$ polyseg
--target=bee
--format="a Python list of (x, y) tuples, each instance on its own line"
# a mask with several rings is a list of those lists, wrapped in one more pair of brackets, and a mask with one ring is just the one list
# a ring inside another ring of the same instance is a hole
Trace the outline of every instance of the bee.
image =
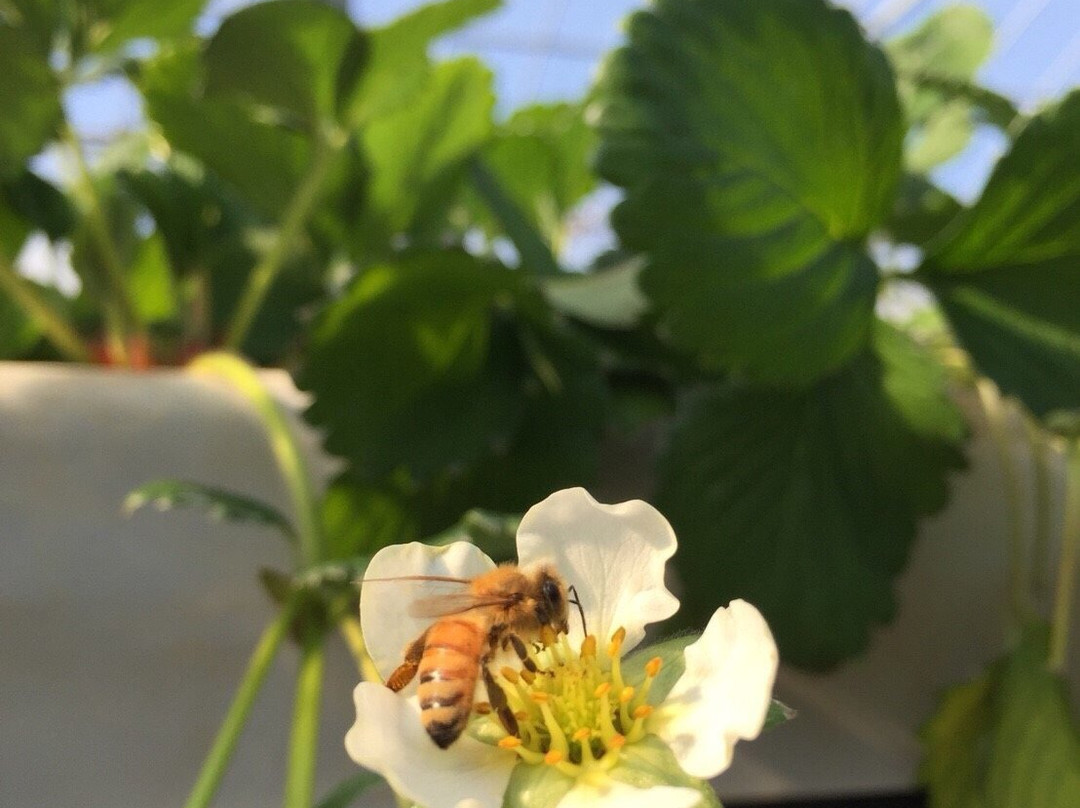
[(568, 632), (568, 604), (580, 605), (575, 592), (550, 565), (525, 570), (508, 563), (470, 579), (439, 576), (411, 576), (407, 579), (459, 583), (467, 587), (464, 591), (419, 599), (410, 606), (412, 616), (436, 618), (434, 622), (405, 649), (403, 661), (387, 680), (385, 686), (398, 693), (419, 674), (418, 693), (422, 725), (435, 744), (444, 750), (459, 738), (468, 723), (478, 679), (482, 677), (491, 707), (509, 734), (517, 734), (518, 725), (506, 697), (488, 667), (497, 651), (513, 649), (525, 668), (535, 672), (537, 668), (528, 655), (526, 643), (537, 640), (544, 626), (561, 633)]

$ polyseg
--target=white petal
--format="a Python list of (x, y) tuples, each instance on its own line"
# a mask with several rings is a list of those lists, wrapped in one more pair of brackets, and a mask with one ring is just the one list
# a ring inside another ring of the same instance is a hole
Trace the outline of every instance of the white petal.
[(517, 756), (464, 735), (445, 750), (440, 750), (427, 735), (421, 724), (419, 707), (415, 698), (405, 698), (378, 684), (363, 681), (353, 691), (358, 719), (345, 737), (346, 750), (353, 760), (383, 776), (397, 793), (427, 808), (454, 808), (462, 804), (476, 808), (500, 808)]
[[(664, 566), (676, 549), (675, 535), (667, 520), (652, 506), (639, 500), (610, 505), (599, 504), (581, 487), (556, 492), (529, 510), (523, 518), (517, 533), (518, 556), (521, 564), (551, 563), (577, 591), (584, 608), (590, 632), (604, 643), (620, 625), (627, 631), (624, 649), (628, 650), (643, 639), (645, 625), (666, 619), (678, 610), (678, 601), (664, 586)], [(581, 627), (572, 607), (570, 624), (572, 641), (582, 638)]]
[[(409, 615), (409, 605), (418, 598), (462, 591), (462, 584), (422, 581), (373, 581), (363, 584), (360, 597), (361, 625), (367, 650), (384, 681), (402, 661), (404, 649), (432, 624), (432, 618), (415, 618)], [(374, 555), (365, 573), (365, 579), (425, 575), (432, 575), (470, 578), (494, 568), (494, 563), (475, 546), (466, 542), (456, 542), (443, 547), (414, 543), (387, 546)]]
[(579, 781), (559, 802), (556, 808), (691, 808), (701, 802), (702, 796), (696, 789), (671, 786), (654, 786), (647, 788), (638, 788), (610, 779), (602, 786), (598, 788)]
[(694, 777), (713, 778), (730, 765), (734, 745), (738, 740), (756, 738), (762, 728), (770, 702), (778, 661), (778, 653), (768, 625), (756, 608), (742, 600), (736, 600), (715, 612), (701, 637), (685, 649), (685, 671), (670, 692), (650, 726), (670, 747), (684, 770)]

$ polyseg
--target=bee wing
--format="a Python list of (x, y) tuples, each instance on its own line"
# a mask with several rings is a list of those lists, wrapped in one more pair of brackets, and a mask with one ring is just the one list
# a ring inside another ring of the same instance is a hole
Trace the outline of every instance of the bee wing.
[(409, 606), (409, 616), (416, 618), (438, 618), (466, 612), (471, 610), (495, 606), (502, 607), (510, 604), (510, 599), (503, 597), (479, 596), (468, 593), (451, 593), (415, 599)]

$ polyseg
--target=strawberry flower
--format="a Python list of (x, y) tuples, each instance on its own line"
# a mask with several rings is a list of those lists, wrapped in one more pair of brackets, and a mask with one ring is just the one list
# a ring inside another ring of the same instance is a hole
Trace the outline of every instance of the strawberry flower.
[[(533, 676), (507, 663), (496, 676), (519, 720), (519, 735), (509, 736), (493, 715), (476, 715), (464, 735), (444, 751), (431, 742), (421, 723), (415, 683), (398, 694), (375, 682), (361, 682), (353, 693), (358, 717), (345, 739), (347, 751), (356, 762), (381, 774), (398, 794), (426, 808), (629, 806), (665, 805), (675, 808), (717, 804), (705, 781), (728, 768), (736, 741), (757, 737), (767, 715), (778, 656), (768, 625), (754, 607), (739, 599), (716, 611), (699, 639), (682, 649), (667, 644), (625, 656), (644, 639), (646, 625), (666, 619), (676, 612), (679, 602), (664, 586), (664, 566), (676, 549), (676, 538), (666, 519), (645, 501), (600, 505), (582, 488), (558, 491), (526, 512), (516, 535), (520, 565), (550, 564), (578, 591), (586, 626), (572, 610), (569, 634), (529, 652), (540, 673)], [(391, 592), (376, 585), (362, 587), (361, 621), (368, 652), (383, 679), (400, 663), (403, 649), (432, 622), (407, 615), (409, 601), (432, 594), (430, 583), (402, 582)], [(415, 543), (386, 547), (373, 557), (364, 577), (439, 576), (472, 577), (493, 568), (495, 564), (473, 545), (464, 542), (438, 547)]]

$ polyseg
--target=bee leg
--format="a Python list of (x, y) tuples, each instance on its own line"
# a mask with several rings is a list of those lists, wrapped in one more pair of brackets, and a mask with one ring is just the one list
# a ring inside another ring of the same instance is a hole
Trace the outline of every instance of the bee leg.
[(386, 686), (393, 691), (397, 692), (404, 688), (414, 677), (418, 669), (426, 645), (427, 630), (407, 647), (402, 664), (394, 670), (386, 682)]
[(533, 673), (537, 673), (538, 669), (534, 661), (529, 657), (527, 647), (520, 637), (512, 633), (507, 633), (502, 637), (501, 646), (504, 651), (511, 645), (519, 658), (523, 667)]
[(482, 668), (484, 682), (490, 704), (508, 733), (515, 736), (519, 733), (518, 723), (510, 707), (505, 693), (496, 681), (486, 665)]

